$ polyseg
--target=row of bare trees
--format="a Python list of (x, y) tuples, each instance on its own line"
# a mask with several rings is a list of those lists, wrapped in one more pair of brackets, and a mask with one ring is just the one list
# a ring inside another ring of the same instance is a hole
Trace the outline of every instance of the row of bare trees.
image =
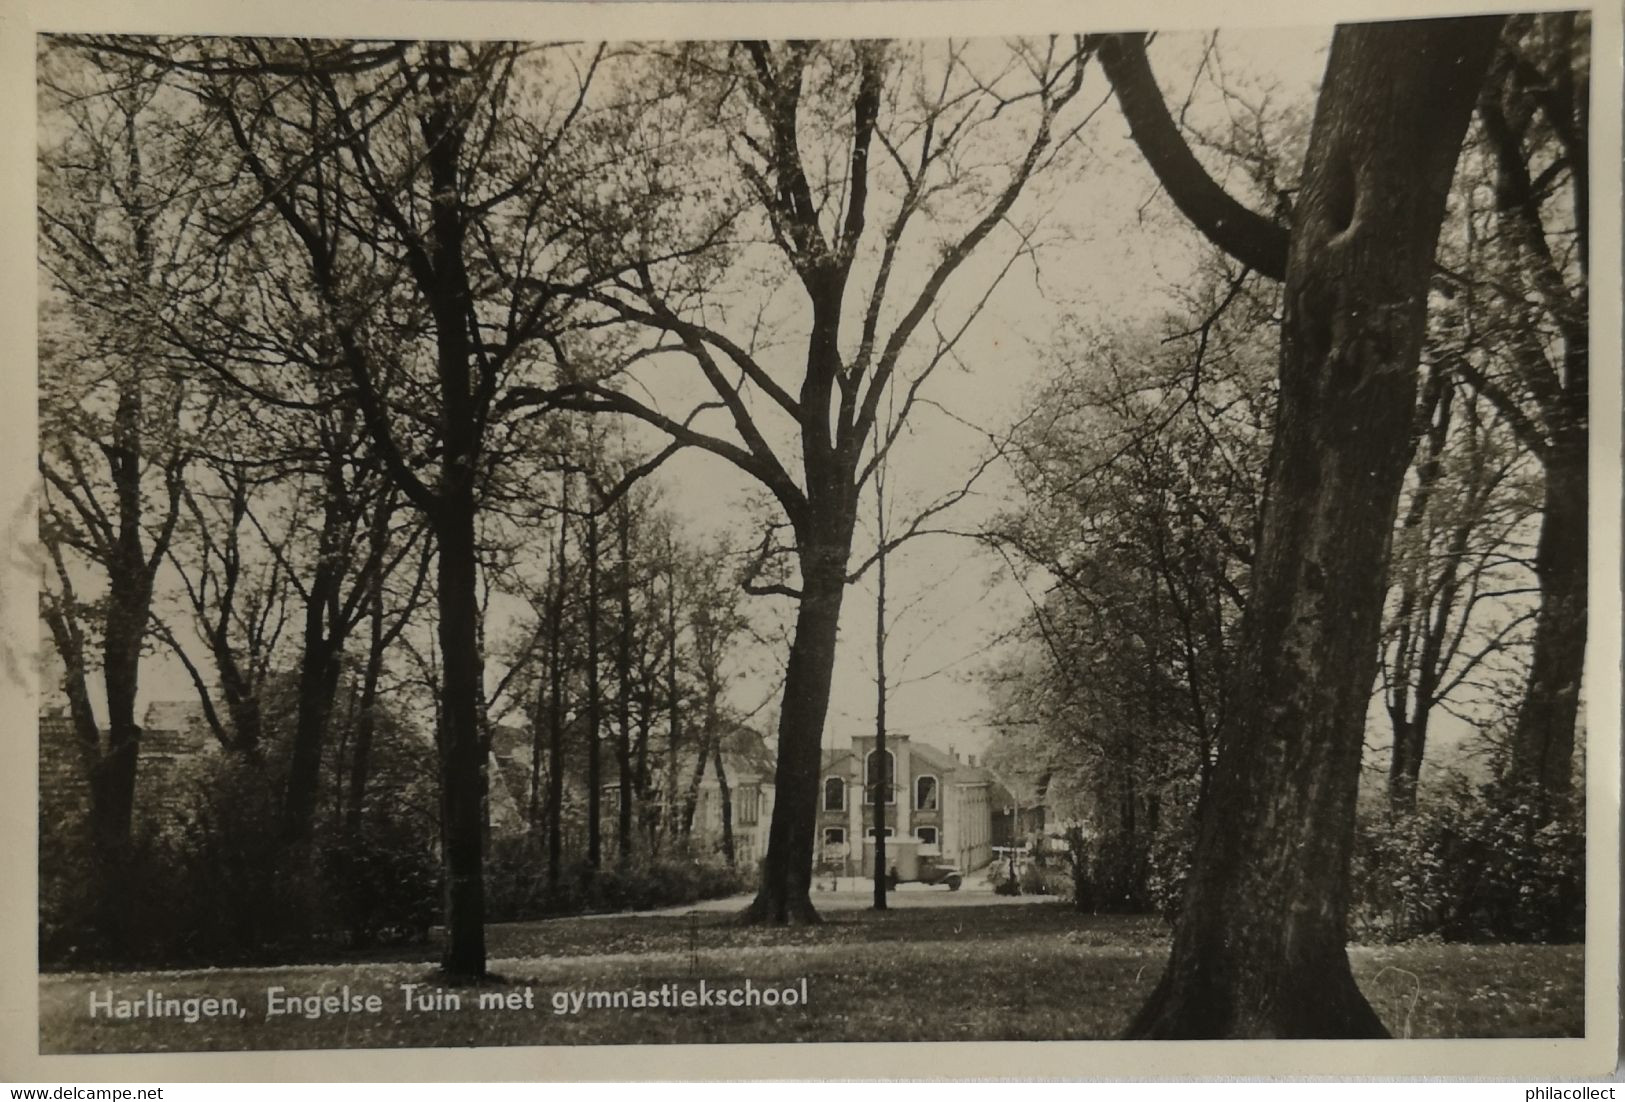
[[(601, 747), (612, 746), (622, 792), (617, 848), (629, 852), (636, 793), (653, 793), (691, 739), (713, 739), (722, 722), (728, 648), (739, 630), (722, 553), (705, 584), (682, 537), (630, 488), (655, 464), (619, 461), (569, 415), (505, 425), (492, 412), (506, 375), (535, 368), (528, 349), (568, 339), (564, 301), (527, 273), (566, 271), (573, 257), (532, 178), (581, 112), (596, 57), (539, 101), (535, 58), (519, 47), (405, 49), (292, 43), (108, 40), (47, 45), (42, 61), (54, 129), (43, 151), (42, 254), (49, 278), (42, 350), (42, 531), (52, 567), (41, 610), (62, 663), (99, 853), (116, 865), (130, 838), (140, 731), (136, 711), (142, 658), (160, 643), (190, 675), (212, 735), (231, 753), (256, 762), (276, 736), (281, 835), (297, 851), (311, 840), (346, 662), (354, 666), (354, 727), (347, 726), (342, 818), (357, 845), (379, 697), (421, 681), (440, 757), (440, 820), (453, 929), (448, 968), (482, 970), (481, 864), (492, 731), (521, 685), (533, 685), (533, 816), (550, 824), (551, 877), (558, 877), (565, 723), (586, 725), (589, 865), (598, 864)], [(500, 678), (485, 676), (492, 597), (535, 611)], [(267, 699), (293, 676), (292, 731), (269, 731)], [(549, 574), (527, 591), (515, 548)], [(651, 767), (658, 705), (667, 770)], [(697, 692), (708, 715), (705, 729), (687, 711)]]

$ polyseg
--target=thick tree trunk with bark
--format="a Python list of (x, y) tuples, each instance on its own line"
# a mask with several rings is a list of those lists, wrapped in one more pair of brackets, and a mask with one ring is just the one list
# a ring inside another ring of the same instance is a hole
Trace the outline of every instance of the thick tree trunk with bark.
[(828, 709), (851, 529), (850, 519), (844, 527), (847, 541), (816, 544), (802, 551), (803, 585), (787, 670), (779, 730), (774, 806), (758, 895), (742, 917), (745, 922), (781, 924), (810, 924), (820, 921), (810, 899), (823, 730)]
[[(1507, 785), (1525, 788), (1550, 811), (1568, 795), (1573, 783), (1573, 751), (1587, 630), (1587, 504), (1586, 465), (1589, 395), (1589, 60), (1582, 43), (1589, 30), (1572, 12), (1509, 18), (1505, 43), (1479, 104), (1483, 133), (1493, 159), (1500, 262), (1515, 289), (1513, 306), (1523, 321), (1513, 349), (1514, 369), (1508, 380), (1488, 378), (1463, 357), (1463, 374), (1498, 407), (1545, 467), (1546, 499), (1535, 565), (1541, 592), (1528, 681), (1513, 735)], [(1561, 359), (1554, 363), (1537, 332), (1561, 336)], [(1554, 182), (1549, 164), (1553, 157), (1569, 179)], [(1572, 226), (1572, 246), (1556, 243), (1569, 235)]]
[(337, 603), (339, 579), (326, 561), (318, 567), (308, 594), (305, 612), (304, 643), (299, 672), (299, 697), (296, 709), (295, 729), (285, 791), (282, 828), (285, 841), (296, 846), (309, 838), (317, 802), (322, 752), (329, 716), (338, 685), (343, 642), (340, 633), (329, 631), (329, 615)]
[(483, 977), (486, 967), (483, 876), (485, 778), (481, 714), (484, 695), (476, 541), (477, 500), (475, 486), (482, 416), (476, 400), (468, 319), (472, 316), (471, 294), (463, 251), (466, 228), (459, 199), (463, 124), (451, 99), (449, 50), (439, 43), (429, 51), (434, 65), (427, 84), (433, 100), (419, 119), (428, 145), (427, 166), (431, 184), (429, 269), (422, 276), (434, 319), (442, 449), (440, 488), (432, 515), (439, 551), (437, 595), (442, 672), (442, 714), (438, 729), (447, 940), (442, 969), (460, 979)]
[(139, 661), (150, 599), (150, 585), (133, 580), (122, 585), (115, 579), (111, 587), (103, 650), (103, 673), (108, 714), (106, 743), (91, 779), (91, 825), (101, 853), (123, 852), (131, 836), (137, 767), (141, 730), (135, 714)]
[(461, 510), (449, 501), (438, 528), (440, 561), (438, 593), (439, 637), (443, 664), (443, 711), (439, 743), (442, 826), (446, 880), (446, 921), (448, 941), (443, 961), (445, 972), (462, 977), (480, 977), (485, 971), (483, 872), (484, 815), (482, 743), (478, 711), (482, 679), (479, 646), (473, 502), (469, 499)]
[(1336, 33), (1315, 118), (1287, 259), (1278, 421), (1253, 586), (1243, 622), (1237, 680), (1183, 908), (1166, 971), (1128, 1033), (1141, 1038), (1296, 1037), (1381, 1037), (1386, 1029), (1354, 983), (1345, 952), (1348, 879), (1365, 713), (1375, 672), (1389, 545), (1405, 468), (1430, 272), (1447, 191), (1478, 86), (1486, 73), (1500, 18), (1341, 26)]
[(568, 558), (568, 521), (569, 479), (566, 475), (561, 491), (561, 505), (555, 587), (551, 596), (549, 611), (549, 641), (547, 823), (547, 880), (550, 891), (556, 891), (560, 882), (562, 858), (563, 749), (565, 720), (563, 638), (565, 598), (569, 575)]
[(1545, 467), (1546, 494), (1535, 564), (1541, 595), (1532, 651), (1530, 677), (1513, 736), (1507, 779), (1511, 784), (1532, 786), (1540, 793), (1561, 800), (1572, 788), (1575, 735), (1587, 633), (1587, 586), (1588, 475), (1584, 433), (1577, 441), (1561, 440), (1550, 452)]
[(113, 445), (105, 450), (117, 500), (117, 528), (105, 563), (108, 576), (107, 610), (103, 626), (102, 669), (107, 709), (106, 742), (91, 778), (92, 828), (99, 852), (120, 861), (131, 836), (137, 766), (141, 731), (135, 715), (140, 659), (151, 606), (156, 556), (147, 554), (142, 547), (141, 442), (142, 405), (138, 385), (121, 393), (115, 415)]

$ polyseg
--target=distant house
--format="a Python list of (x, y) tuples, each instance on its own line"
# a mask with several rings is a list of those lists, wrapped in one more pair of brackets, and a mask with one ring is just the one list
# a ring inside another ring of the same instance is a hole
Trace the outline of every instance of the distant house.
[[(695, 747), (684, 747), (676, 764), (674, 790), (667, 794), (663, 776), (657, 783), (654, 798), (662, 808), (673, 808), (673, 816), (680, 816), (692, 792), (695, 806), (689, 832), (690, 847), (696, 852), (721, 854), (723, 850), (725, 807), (732, 835), (735, 865), (752, 866), (764, 857), (773, 807), (775, 760), (762, 735), (746, 726), (737, 726), (722, 735), (717, 754), (706, 753), (702, 762)], [(618, 816), (620, 787), (616, 780), (602, 786), (601, 814), (606, 838), (612, 832)], [(719, 755), (723, 765), (720, 774), (715, 764)], [(606, 773), (615, 766), (606, 760)]]
[[(721, 850), (723, 832), (723, 782), (726, 782), (736, 864), (749, 867), (765, 856), (773, 806), (776, 760), (761, 734), (742, 725), (723, 735), (719, 748), (723, 766), (721, 775), (716, 771), (715, 756), (708, 756), (700, 775), (690, 841)], [(692, 753), (679, 773), (678, 800), (684, 800), (698, 761)]]
[(989, 770), (929, 744), (900, 733), (887, 735), (885, 751), (876, 755), (874, 736), (854, 738), (851, 749), (824, 751), (814, 860), (820, 869), (844, 875), (873, 875), (874, 791), (877, 784), (886, 795), (884, 836), (908, 845), (918, 857), (935, 859), (971, 872), (988, 864), (992, 855), (992, 809), (997, 782)]
[(526, 728), (505, 724), (495, 724), (490, 731), (490, 745), (485, 770), (487, 822), (491, 830), (498, 833), (515, 833), (521, 831), (529, 821), (533, 785), (545, 785), (545, 774), (540, 770), (532, 777), (533, 744), (531, 732)]
[[(134, 807), (135, 825), (159, 828), (172, 826), (187, 803), (202, 762), (219, 747), (209, 730), (200, 705), (194, 702), (153, 702), (143, 717), (137, 762)], [(48, 706), (39, 718), (40, 813), (74, 820), (88, 814), (91, 787), (71, 719), (63, 705)]]

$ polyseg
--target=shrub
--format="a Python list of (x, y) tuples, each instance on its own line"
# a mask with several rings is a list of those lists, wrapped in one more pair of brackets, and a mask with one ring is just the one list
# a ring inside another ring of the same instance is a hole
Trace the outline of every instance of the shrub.
[(579, 860), (562, 870), (557, 887), (547, 886), (545, 846), (539, 837), (519, 836), (494, 840), (487, 864), (488, 910), (493, 921), (512, 921), (584, 913), (610, 913), (660, 908), (738, 894), (754, 887), (754, 870), (729, 867), (717, 861), (684, 856), (638, 857), (623, 865), (613, 859), (595, 873)]
[(439, 918), (441, 871), (437, 856), (401, 818), (375, 812), (367, 817), (354, 850), (341, 839), (322, 849), (322, 884), (334, 902), (351, 946), (361, 947), (380, 942), (421, 942), (427, 939), (429, 928)]
[(1021, 894), (1020, 880), (1011, 861), (996, 858), (989, 868), (988, 877), (995, 894), (1003, 896), (1013, 896)]
[(40, 836), (38, 953), (42, 967), (92, 966), (142, 955), (152, 960), (173, 937), (174, 870), (163, 838), (150, 829), (138, 829), (123, 852), (112, 856), (96, 853), (87, 823), (82, 817), (64, 816), (49, 821), (42, 815)]
[(44, 966), (234, 963), (287, 959), (342, 940), (361, 946), (379, 940), (423, 940), (439, 909), (439, 860), (393, 800), (379, 799), (367, 808), (353, 853), (338, 829), (321, 822), (309, 844), (291, 847), (282, 838), (277, 771), (235, 755), (203, 762), (176, 812), (158, 828), (149, 819), (115, 861), (95, 854), (81, 821), (41, 819), (40, 960)]
[(1030, 895), (1046, 895), (1069, 900), (1073, 895), (1073, 883), (1071, 873), (1063, 869), (1039, 864), (1035, 862), (1027, 865), (1020, 872), (1020, 893)]
[(1067, 869), (1071, 882), (1071, 897), (1077, 910), (1081, 912), (1091, 912), (1095, 909), (1094, 890), (1091, 877), (1089, 848), (1087, 835), (1081, 826), (1073, 825), (1065, 831)]
[(1393, 814), (1385, 809), (1362, 816), (1356, 840), (1351, 918), (1356, 935), (1366, 940), (1393, 941), (1430, 936), (1452, 941), (1552, 942), (1581, 940), (1584, 935), (1584, 824), (1580, 808), (1569, 803), (1544, 811), (1542, 799), (1527, 790), (1491, 785), (1475, 790), (1458, 780), (1421, 802), (1413, 814)]

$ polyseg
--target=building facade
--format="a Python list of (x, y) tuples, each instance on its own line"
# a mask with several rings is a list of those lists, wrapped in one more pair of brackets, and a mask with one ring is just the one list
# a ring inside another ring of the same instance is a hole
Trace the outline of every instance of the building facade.
[(886, 736), (886, 749), (876, 754), (874, 736), (854, 737), (851, 749), (824, 751), (814, 860), (821, 873), (851, 876), (872, 875), (875, 823), (872, 793), (877, 785), (885, 795), (883, 832), (889, 844), (888, 864), (893, 866), (892, 852), (954, 865), (967, 873), (985, 866), (991, 860), (994, 777), (988, 770), (958, 756), (900, 733)]

